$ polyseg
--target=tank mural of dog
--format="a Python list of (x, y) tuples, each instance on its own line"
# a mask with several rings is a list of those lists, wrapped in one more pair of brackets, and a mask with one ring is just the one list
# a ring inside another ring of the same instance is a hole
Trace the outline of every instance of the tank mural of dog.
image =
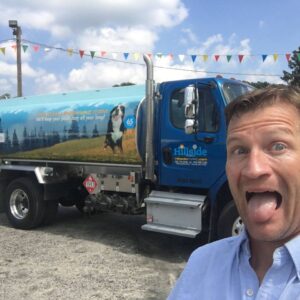
[[(128, 99), (126, 103), (118, 104), (117, 100), (113, 101), (109, 100), (101, 101), (96, 100), (85, 103), (82, 101), (73, 101), (76, 103), (48, 103), (47, 107), (42, 103), (38, 103), (26, 106), (26, 109), (20, 109), (10, 106), (0, 114), (0, 156), (10, 158), (39, 159), (54, 159), (58, 160), (136, 164), (142, 162), (137, 152), (135, 141), (136, 127), (136, 111), (139, 103), (138, 99), (133, 98), (132, 100)], [(108, 150), (103, 152), (103, 147)], [(11, 99), (10, 103), (15, 104)]]
[(125, 107), (121, 104), (116, 106), (112, 109), (110, 113), (109, 118), (107, 129), (107, 133), (105, 139), (104, 145), (104, 149), (108, 148), (109, 146), (112, 150), (115, 155), (118, 148), (120, 152), (121, 153), (123, 154), (123, 147), (122, 145), (123, 135), (126, 130), (125, 126), (124, 125)]

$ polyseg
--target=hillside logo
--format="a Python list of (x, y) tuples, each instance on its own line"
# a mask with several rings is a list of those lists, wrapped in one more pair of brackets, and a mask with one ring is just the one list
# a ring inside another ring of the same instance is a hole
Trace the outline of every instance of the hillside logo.
[(186, 146), (182, 144), (175, 148), (173, 150), (173, 155), (176, 157), (207, 157), (208, 153), (207, 154), (207, 149), (200, 147), (199, 147), (195, 144), (191, 146), (193, 147), (186, 147)]

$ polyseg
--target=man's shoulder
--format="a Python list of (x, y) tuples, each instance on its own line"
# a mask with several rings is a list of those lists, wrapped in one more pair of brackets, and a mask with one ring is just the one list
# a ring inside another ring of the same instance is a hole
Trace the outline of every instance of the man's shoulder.
[(241, 243), (241, 237), (237, 236), (233, 237), (231, 237), (222, 239), (211, 243), (209, 243), (196, 249), (192, 254), (190, 258), (190, 260), (196, 260), (211, 259), (215, 260), (216, 259), (218, 260), (223, 258), (223, 255), (227, 257), (227, 259), (230, 252), (232, 255), (236, 254), (234, 250), (238, 250)]

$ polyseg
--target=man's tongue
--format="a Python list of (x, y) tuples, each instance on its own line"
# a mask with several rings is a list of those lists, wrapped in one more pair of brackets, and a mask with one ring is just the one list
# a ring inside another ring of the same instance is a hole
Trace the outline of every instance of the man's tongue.
[(269, 192), (266, 192), (262, 193), (254, 193), (251, 197), (248, 202), (248, 212), (249, 216), (254, 222), (263, 223), (268, 221), (274, 215), (277, 205), (277, 200), (276, 193)]

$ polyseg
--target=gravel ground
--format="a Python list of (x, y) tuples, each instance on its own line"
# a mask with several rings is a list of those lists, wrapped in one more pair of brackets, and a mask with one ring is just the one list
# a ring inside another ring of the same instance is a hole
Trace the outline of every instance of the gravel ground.
[(56, 221), (53, 225), (30, 231), (12, 229), (5, 215), (0, 212), (0, 299), (6, 300), (25, 299), (35, 300), (52, 299), (153, 299), (157, 300), (166, 298), (192, 251), (201, 243), (201, 239), (195, 240), (143, 231), (139, 228), (144, 222), (144, 216), (123, 216), (106, 213), (91, 217), (84, 217), (74, 208), (66, 208), (60, 207)]

